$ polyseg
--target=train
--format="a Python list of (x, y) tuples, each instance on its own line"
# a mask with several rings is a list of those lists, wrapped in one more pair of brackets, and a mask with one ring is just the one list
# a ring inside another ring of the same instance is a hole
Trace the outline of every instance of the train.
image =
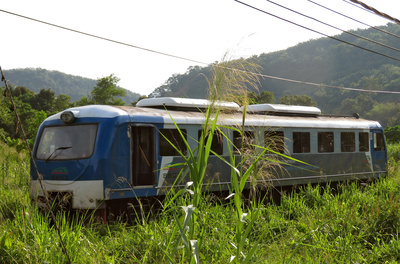
[(177, 180), (183, 167), (184, 159), (181, 155), (188, 155), (188, 147), (195, 151), (204, 128), (206, 108), (216, 104), (220, 110), (217, 123), (224, 136), (217, 131), (213, 137), (203, 186), (209, 191), (230, 191), (231, 169), (227, 163), (232, 155), (238, 160), (244, 153), (267, 147), (271, 150), (264, 153), (268, 160), (275, 157), (279, 160), (279, 170), (272, 164), (268, 177), (262, 177), (259, 181), (275, 186), (290, 186), (315, 183), (374, 179), (387, 176), (387, 150), (383, 128), (377, 121), (362, 119), (359, 115), (349, 116), (323, 115), (318, 107), (272, 104), (249, 105), (246, 109), (233, 102), (214, 102), (204, 99), (161, 97), (140, 100), (136, 106), (91, 105), (71, 108), (49, 117), (40, 125), (32, 152), (31, 167), (30, 198), (40, 207), (45, 207), (46, 199), (58, 197), (71, 210), (94, 210), (103, 212), (105, 218), (107, 213), (126, 208), (128, 204), (139, 199), (156, 200), (166, 194), (170, 188), (181, 188), (190, 180), (190, 175), (184, 175)]

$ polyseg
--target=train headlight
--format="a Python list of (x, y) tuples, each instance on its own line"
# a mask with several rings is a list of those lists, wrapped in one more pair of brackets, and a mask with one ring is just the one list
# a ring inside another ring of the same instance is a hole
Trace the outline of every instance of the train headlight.
[(71, 111), (64, 111), (60, 116), (60, 118), (64, 123), (69, 124), (74, 122), (75, 118), (74, 113)]

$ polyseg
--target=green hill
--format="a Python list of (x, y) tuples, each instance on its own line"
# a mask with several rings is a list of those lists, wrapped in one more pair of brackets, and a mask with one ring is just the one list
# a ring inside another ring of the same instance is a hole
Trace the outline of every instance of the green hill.
[[(97, 81), (92, 79), (67, 74), (57, 71), (51, 71), (39, 68), (26, 68), (20, 69), (4, 70), (5, 76), (10, 83), (19, 86), (23, 86), (37, 93), (42, 89), (46, 89), (51, 88), (57, 95), (64, 94), (70, 96), (72, 102), (78, 101), (84, 96), (90, 95), (91, 92)], [(140, 94), (134, 93), (130, 91), (126, 90), (127, 96), (122, 98), (128, 105), (135, 101), (140, 97)]]
[[(371, 90), (400, 91), (400, 61), (383, 56), (328, 38), (321, 38), (301, 43), (285, 50), (254, 56), (262, 67), (264, 75), (273, 76), (306, 82), (342, 87)], [(261, 81), (259, 92), (266, 91), (273, 92), (277, 103), (284, 95), (305, 95), (310, 96), (324, 113), (350, 115), (357, 111), (363, 117), (379, 120), (384, 125), (392, 125), (400, 120), (398, 112), (400, 99), (400, 94), (371, 93), (352, 91), (337, 88), (319, 87), (273, 79), (265, 77)], [(172, 76), (165, 84), (157, 88), (150, 96), (154, 97), (165, 96), (187, 96), (199, 98), (205, 98), (207, 91), (207, 83), (204, 76), (210, 76), (210, 66), (205, 67), (190, 67), (186, 73)], [(353, 36), (346, 33), (343, 33), (334, 37), (377, 52), (400, 59), (400, 52), (381, 46)], [(365, 30), (356, 30), (351, 32), (392, 47), (399, 47), (399, 38), (374, 29), (370, 28)], [(400, 25), (390, 23), (379, 28), (400, 37)]]

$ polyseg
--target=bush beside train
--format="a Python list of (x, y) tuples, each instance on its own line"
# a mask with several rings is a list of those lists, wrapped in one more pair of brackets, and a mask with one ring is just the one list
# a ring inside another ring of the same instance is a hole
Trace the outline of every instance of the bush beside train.
[[(126, 207), (127, 203), (139, 198), (156, 198), (165, 194), (175, 181), (182, 167), (172, 165), (182, 163), (183, 159), (171, 144), (172, 142), (183, 154), (188, 152), (176, 124), (184, 135), (192, 150), (196, 149), (204, 121), (204, 115), (200, 110), (206, 108), (210, 102), (199, 99), (165, 98), (141, 100), (136, 107), (95, 105), (72, 108), (47, 118), (40, 126), (32, 154), (30, 198), (43, 208), (45, 192), (51, 197), (63, 196), (70, 209), (92, 209), (109, 210)], [(275, 168), (269, 169), (270, 175), (261, 179), (265, 183), (277, 186), (289, 186), (302, 184), (376, 178), (387, 174), (387, 150), (382, 127), (378, 122), (366, 120), (356, 117), (338, 117), (321, 115), (320, 110), (314, 107), (308, 107), (273, 105), (256, 105), (249, 106), (245, 121), (245, 133), (246, 141), (251, 143), (243, 147), (247, 151), (254, 151), (254, 145), (269, 146), (272, 150), (294, 158), (279, 160), (284, 163), (279, 170)], [(221, 191), (228, 190), (230, 186), (230, 167), (219, 158), (222, 157), (229, 161), (229, 148), (239, 158), (242, 136), (237, 130), (222, 128), (228, 139), (215, 133), (212, 146), (212, 151), (220, 156), (210, 155), (204, 184), (211, 191)], [(217, 122), (224, 127), (241, 127), (243, 113), (235, 103), (222, 103), (229, 111), (221, 111)], [(191, 177), (187, 175), (175, 183), (175, 187), (183, 186)], [(270, 153), (265, 155), (278, 156)]]

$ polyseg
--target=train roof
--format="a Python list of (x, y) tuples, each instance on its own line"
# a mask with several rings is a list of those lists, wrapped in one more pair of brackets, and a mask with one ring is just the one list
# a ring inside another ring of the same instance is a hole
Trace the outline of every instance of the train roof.
[[(374, 127), (380, 127), (379, 122), (367, 120), (360, 118), (350, 117), (326, 116), (322, 115), (318, 116), (288, 116), (270, 115), (254, 113), (252, 114), (246, 113), (246, 125), (255, 127), (259, 126), (283, 128), (283, 127), (326, 128), (360, 129), (368, 129)], [(173, 121), (178, 124), (204, 124), (204, 114), (200, 112), (182, 111), (168, 111), (160, 109), (154, 109), (135, 107), (119, 107), (126, 111), (129, 116), (134, 120), (139, 117), (145, 116), (158, 117), (162, 118), (162, 122), (166, 124), (174, 125)], [(222, 112), (219, 116), (218, 120), (220, 124), (227, 125), (240, 126), (242, 121), (243, 112), (226, 113)]]
[[(287, 115), (308, 116), (314, 116), (321, 115), (321, 111), (319, 108), (310, 106), (287, 105), (279, 104), (253, 104), (255, 105), (251, 105), (247, 106), (247, 110), (246, 111), (250, 113), (266, 114), (281, 115)], [(242, 106), (242, 110), (244, 109)]]
[(214, 104), (222, 109), (229, 110), (239, 111), (240, 109), (239, 105), (233, 102), (219, 101), (215, 101), (213, 102), (209, 100), (203, 99), (186, 98), (168, 97), (162, 97), (158, 98), (153, 98), (143, 99), (138, 102), (136, 106), (139, 107), (147, 107), (164, 109), (177, 110), (186, 110), (191, 109), (195, 111), (198, 110), (203, 110)]
[[(249, 106), (248, 113), (246, 113), (246, 126), (260, 126), (280, 128), (280, 127), (329, 128), (360, 129), (381, 128), (380, 124), (375, 121), (371, 121), (356, 117), (344, 117), (320, 115), (320, 109), (311, 107), (291, 107), (293, 114), (293, 109), (299, 109), (301, 115), (285, 115), (268, 114), (272, 109), (266, 110), (265, 105), (255, 107)], [(181, 109), (168, 110), (160, 108), (158, 103), (153, 107), (140, 105), (136, 107), (128, 106), (119, 106), (91, 105), (67, 109), (66, 111), (73, 112), (76, 118), (104, 118), (125, 117), (124, 120), (129, 120), (132, 122), (158, 122), (171, 125), (178, 124), (204, 124), (204, 114), (199, 108), (191, 106)], [(225, 125), (240, 125), (242, 121), (243, 113), (239, 108), (233, 107), (233, 104), (226, 104), (229, 110), (235, 109), (235, 111), (221, 112), (219, 116), (219, 123)], [(202, 104), (204, 109), (207, 103), (206, 100), (194, 99), (194, 102)], [(47, 120), (54, 120), (60, 118), (61, 112), (46, 119)], [(175, 103), (179, 101), (175, 99), (169, 102)], [(273, 104), (267, 107), (275, 107)], [(184, 100), (187, 104), (190, 101)]]

